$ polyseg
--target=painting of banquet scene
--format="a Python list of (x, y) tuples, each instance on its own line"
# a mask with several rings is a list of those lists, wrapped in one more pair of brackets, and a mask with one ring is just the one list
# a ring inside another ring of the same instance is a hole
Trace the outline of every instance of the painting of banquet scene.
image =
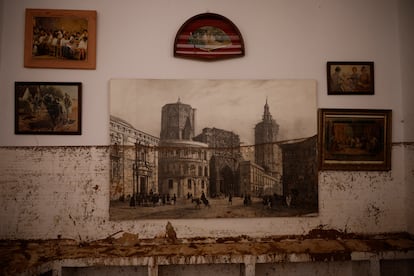
[(76, 60), (84, 60), (87, 58), (88, 48), (88, 22), (87, 18), (59, 17), (46, 17), (38, 16), (34, 18), (32, 50), (32, 57), (36, 59), (53, 59)]

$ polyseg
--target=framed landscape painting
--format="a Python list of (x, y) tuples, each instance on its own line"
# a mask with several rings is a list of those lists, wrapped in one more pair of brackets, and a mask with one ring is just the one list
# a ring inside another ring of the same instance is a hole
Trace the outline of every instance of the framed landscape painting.
[(387, 171), (391, 169), (391, 135), (392, 129), (391, 125), (392, 115), (392, 110), (350, 109), (319, 109), (318, 131), (319, 141), (319, 162), (321, 170), (370, 170)]
[(96, 69), (96, 11), (78, 10), (63, 10), (41, 9), (26, 9), (25, 36), (24, 59), (24, 66), (31, 68), (56, 68), (79, 69)]
[(82, 84), (78, 82), (15, 82), (15, 134), (38, 134), (61, 135), (81, 135), (81, 130), (82, 91)]
[(375, 93), (374, 84), (374, 62), (327, 62), (327, 79), (328, 95), (372, 95)]
[(315, 216), (318, 212), (317, 127), (316, 90), (316, 80), (182, 80), (142, 79), (115, 79), (110, 81), (110, 118), (109, 122), (110, 152), (110, 216), (111, 220), (140, 219), (236, 218), (295, 216)]

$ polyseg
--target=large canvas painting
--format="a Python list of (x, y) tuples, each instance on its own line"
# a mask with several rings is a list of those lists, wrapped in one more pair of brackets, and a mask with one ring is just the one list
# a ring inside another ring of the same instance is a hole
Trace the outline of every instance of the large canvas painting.
[(110, 82), (110, 195), (110, 219), (115, 220), (148, 219), (235, 218), (293, 216), (312, 216), (318, 214), (318, 176), (316, 82), (312, 80), (168, 80), (146, 79), (115, 79)]

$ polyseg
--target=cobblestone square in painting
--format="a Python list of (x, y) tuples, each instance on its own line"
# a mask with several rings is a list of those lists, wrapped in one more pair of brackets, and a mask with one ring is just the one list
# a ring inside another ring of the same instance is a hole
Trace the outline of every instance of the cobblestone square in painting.
[(117, 201), (111, 202), (110, 216), (110, 220), (163, 219), (175, 218), (179, 219), (196, 218), (233, 218), (256, 217), (271, 217), (278, 216), (282, 217), (291, 216), (304, 216), (302, 215), (316, 216), (318, 209), (313, 209), (292, 206), (288, 207), (284, 202), (276, 202), (274, 206), (264, 205), (262, 198), (252, 198), (251, 204), (247, 205), (244, 204), (244, 199), (240, 197), (232, 197), (232, 204), (229, 203), (228, 198), (224, 198), (208, 199), (210, 204), (208, 207), (203, 204), (198, 205), (190, 199), (179, 199), (175, 205), (169, 204), (161, 205), (157, 204), (143, 207), (141, 206), (130, 206), (129, 202), (123, 202)]

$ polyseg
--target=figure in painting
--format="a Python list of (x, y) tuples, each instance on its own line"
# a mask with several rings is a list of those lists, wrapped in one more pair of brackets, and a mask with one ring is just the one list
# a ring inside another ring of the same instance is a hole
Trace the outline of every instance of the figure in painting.
[(358, 83), (357, 88), (360, 90), (369, 90), (370, 86), (370, 76), (368, 71), (366, 67), (364, 66), (362, 66), (361, 70), (361, 74), (360, 74)]
[(344, 80), (341, 74), (341, 68), (338, 66), (337, 66), (333, 74), (331, 74), (331, 78), (330, 85), (332, 91), (344, 91), (343, 87), (344, 81)]

